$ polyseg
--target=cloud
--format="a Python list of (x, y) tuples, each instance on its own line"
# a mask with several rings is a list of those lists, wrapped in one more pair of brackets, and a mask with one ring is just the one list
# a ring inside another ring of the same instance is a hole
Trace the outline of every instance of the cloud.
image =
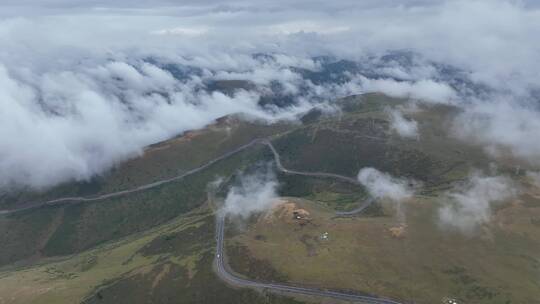
[(540, 142), (533, 139), (538, 137), (538, 130), (540, 130), (540, 112), (531, 106), (523, 105), (515, 99), (509, 98), (514, 103), (510, 103), (505, 100), (496, 100), (489, 102), (478, 101), (468, 105), (464, 112), (455, 119), (452, 129), (455, 135), (466, 140), (478, 143), (484, 145), (489, 153), (495, 156), (504, 155), (508, 150), (512, 156), (529, 161), (532, 165), (540, 165)]
[[(5, 0), (0, 6), (0, 189), (18, 186), (47, 187), (70, 180), (86, 180), (141, 152), (144, 146), (194, 128), (200, 128), (220, 116), (240, 111), (264, 120), (291, 119), (317, 102), (351, 94), (379, 91), (395, 96), (458, 105), (464, 112), (456, 122), (456, 135), (486, 145), (491, 152), (504, 147), (518, 157), (540, 164), (540, 148), (533, 140), (540, 116), (537, 104), (540, 90), (540, 39), (540, 8), (535, 1), (495, 0), (491, 1), (391, 0), (286, 1), (282, 0), (185, 1), (161, 0), (152, 1), (102, 0)], [(237, 92), (234, 96), (207, 92), (204, 85), (217, 79), (245, 79), (260, 85), (257, 90)], [(257, 106), (258, 99), (276, 86), (296, 103), (286, 108)], [(346, 60), (354, 62), (355, 69), (349, 69)], [(170, 64), (180, 70), (166, 69)], [(325, 70), (321, 63), (330, 62)]]
[(418, 138), (419, 134), (418, 133), (418, 126), (416, 121), (411, 119), (406, 119), (403, 115), (402, 110), (397, 108), (387, 108), (386, 111), (390, 116), (390, 128), (402, 137), (407, 138)]
[(19, 80), (4, 67), (0, 65), (0, 144), (0, 188), (10, 188), (24, 186), (44, 188), (70, 180), (88, 180), (126, 159), (140, 154), (146, 145), (169, 138), (186, 130), (200, 128), (224, 115), (241, 112), (251, 117), (268, 121), (284, 119), (294, 119), (296, 115), (309, 109), (309, 105), (300, 103), (284, 108), (261, 109), (258, 105), (259, 96), (253, 92), (240, 91), (232, 97), (219, 93), (209, 93), (200, 89), (202, 85), (197, 77), (180, 83), (169, 72), (145, 62), (135, 65), (114, 61), (105, 64), (79, 70), (52, 72), (33, 76), (32, 80)]
[(395, 202), (400, 202), (412, 198), (414, 194), (414, 191), (410, 185), (410, 182), (405, 179), (397, 178), (383, 172), (381, 172), (374, 168), (364, 168), (359, 171), (358, 178), (359, 182), (365, 187), (371, 196), (377, 199), (389, 199)]
[(208, 31), (208, 29), (202, 28), (194, 28), (180, 27), (176, 27), (174, 28), (161, 29), (159, 30), (153, 31), (150, 33), (157, 35), (165, 35), (196, 36), (200, 36), (204, 34)]
[(436, 103), (445, 103), (447, 104), (454, 103), (457, 96), (456, 92), (449, 85), (431, 80), (407, 81), (397, 81), (390, 79), (375, 79), (373, 80), (364, 78), (362, 82), (362, 86), (365, 91), (369, 91), (382, 92), (392, 97), (405, 98), (411, 98)]
[(330, 26), (316, 23), (312, 22), (300, 21), (293, 21), (279, 24), (269, 27), (269, 33), (274, 34), (274, 33), (287, 35), (301, 33), (331, 34), (348, 31), (350, 28), (346, 26)]
[(279, 202), (277, 191), (279, 185), (276, 178), (275, 173), (268, 168), (267, 169), (251, 174), (240, 176), (240, 184), (231, 188), (228, 193), (225, 199), (222, 211), (231, 216), (237, 216), (244, 219), (257, 212), (261, 212), (270, 208)]
[(473, 232), (477, 227), (490, 221), (492, 214), (492, 204), (499, 203), (508, 200), (516, 196), (517, 191), (510, 179), (500, 176), (483, 176), (478, 173), (473, 173), (465, 184), (457, 186), (454, 190), (447, 192), (444, 198), (444, 204), (439, 210), (439, 217), (441, 226), (467, 233)]
[(528, 171), (526, 175), (532, 181), (535, 186), (540, 188), (540, 172), (538, 172)]

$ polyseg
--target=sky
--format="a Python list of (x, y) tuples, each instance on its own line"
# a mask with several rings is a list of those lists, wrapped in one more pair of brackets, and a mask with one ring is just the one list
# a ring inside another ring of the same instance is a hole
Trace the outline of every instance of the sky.
[[(535, 1), (488, 0), (422, 1), (367, 0), (305, 1), (191, 1), (155, 0), (151, 1), (103, 0), (0, 0), (0, 178), (0, 191), (21, 187), (46, 188), (69, 180), (86, 180), (107, 170), (127, 159), (141, 154), (146, 145), (171, 137), (189, 129), (200, 128), (221, 116), (236, 112), (245, 112), (265, 120), (289, 119), (313, 106), (310, 101), (378, 90), (395, 96), (409, 96), (433, 102), (457, 104), (466, 110), (456, 122), (453, 132), (458, 136), (481, 143), (493, 154), (501, 146), (532, 164), (540, 165), (540, 142), (534, 142), (540, 123), (539, 104), (540, 86), (540, 7)], [(372, 80), (366, 75), (352, 75), (347, 83), (314, 85), (295, 72), (294, 67), (316, 70), (321, 66), (312, 58), (322, 56), (366, 62), (391, 51), (413, 51), (418, 59), (413, 68), (397, 65), (384, 68), (384, 73), (399, 76), (403, 81), (396, 82), (394, 78)], [(242, 92), (234, 96), (207, 93), (200, 90), (209, 79), (251, 79), (263, 88), (276, 80), (290, 93), (298, 97), (297, 104), (291, 109), (265, 109), (256, 105), (260, 92)], [(462, 70), (475, 85), (490, 87), (490, 93), (461, 92), (448, 84), (434, 67), (436, 62)], [(196, 67), (200, 72), (179, 80), (155, 63), (148, 62), (148, 57), (163, 62)], [(274, 54), (273, 61), (255, 60), (252, 54)], [(300, 88), (308, 88), (307, 97), (298, 95)]]

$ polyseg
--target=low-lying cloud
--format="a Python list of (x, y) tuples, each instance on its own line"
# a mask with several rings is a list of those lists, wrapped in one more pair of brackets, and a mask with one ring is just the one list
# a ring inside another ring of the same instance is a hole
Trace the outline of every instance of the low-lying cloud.
[[(0, 174), (0, 190), (27, 187), (45, 188), (70, 180), (86, 180), (107, 170), (128, 158), (139, 155), (145, 146), (191, 129), (203, 127), (221, 116), (242, 111), (265, 120), (292, 119), (317, 103), (352, 94), (380, 91), (392, 96), (418, 99), (434, 103), (450, 103), (464, 109), (453, 130), (457, 136), (485, 145), (491, 154), (509, 149), (515, 156), (540, 165), (540, 145), (531, 139), (536, 137), (540, 119), (538, 104), (540, 88), (540, 8), (535, 2), (503, 0), (485, 1), (393, 1), (282, 1), (184, 1), (158, 0), (135, 4), (131, 1), (119, 0), (104, 1), (26, 0), (0, 3)], [(233, 95), (207, 91), (207, 83), (223, 79), (243, 79), (258, 85), (256, 90), (239, 90)], [(275, 89), (295, 102), (285, 107), (258, 105), (260, 97)], [(411, 135), (414, 127), (397, 116), (395, 129)]]
[(540, 188), (540, 172), (529, 171), (526, 175), (532, 182), (536, 187)]
[(400, 136), (406, 138), (418, 138), (419, 135), (418, 130), (418, 125), (416, 121), (412, 119), (408, 119), (403, 116), (402, 109), (396, 108), (389, 109), (389, 107), (386, 111), (390, 117), (390, 129), (397, 133)]
[(382, 172), (374, 168), (362, 168), (358, 174), (358, 180), (367, 190), (371, 196), (377, 199), (388, 199), (395, 202), (400, 202), (412, 198), (414, 194), (414, 189), (410, 186), (411, 182), (405, 179), (394, 177), (387, 173)]
[(453, 129), (455, 134), (459, 137), (474, 142), (482, 144), (486, 147), (486, 151), (494, 156), (498, 156), (509, 151), (510, 155), (527, 161), (534, 165), (540, 165), (540, 141), (534, 139), (538, 137), (538, 130), (540, 130), (540, 113), (535, 107), (521, 104), (519, 101), (507, 96), (508, 100), (497, 100), (493, 102), (488, 102), (478, 101), (473, 104), (469, 104), (463, 113), (455, 120)]
[(457, 96), (456, 91), (446, 84), (437, 82), (432, 80), (406, 81), (397, 81), (393, 79), (363, 79), (362, 86), (365, 91), (382, 92), (392, 97), (405, 98), (410, 98), (435, 103), (442, 103), (446, 104), (455, 103)]
[(203, 127), (221, 116), (241, 112), (249, 116), (268, 121), (295, 118), (297, 114), (307, 110), (313, 106), (300, 101), (285, 108), (261, 108), (258, 104), (260, 96), (257, 92), (239, 91), (232, 96), (216, 92), (211, 93), (204, 90), (200, 78), (195, 75), (182, 82), (175, 79), (171, 73), (155, 65), (143, 62), (137, 65), (132, 65), (122, 62), (115, 61), (79, 70), (44, 74), (29, 80), (18, 79), (0, 64), (0, 184), (0, 188), (23, 186), (45, 188), (69, 180), (86, 180), (101, 173), (129, 157), (140, 155), (144, 146), (167, 139), (184, 131)]
[(466, 233), (471, 233), (481, 225), (490, 222), (492, 215), (492, 205), (498, 203), (508, 200), (516, 196), (517, 190), (510, 179), (502, 176), (484, 176), (478, 173), (473, 173), (465, 184), (457, 186), (454, 190), (447, 192), (443, 199), (443, 205), (439, 210), (439, 217), (441, 225), (444, 227), (457, 230)]
[(267, 210), (279, 202), (277, 190), (279, 185), (275, 173), (268, 168), (254, 173), (240, 176), (239, 185), (232, 187), (227, 194), (222, 211), (228, 215), (232, 216), (236, 216), (244, 219), (255, 213)]

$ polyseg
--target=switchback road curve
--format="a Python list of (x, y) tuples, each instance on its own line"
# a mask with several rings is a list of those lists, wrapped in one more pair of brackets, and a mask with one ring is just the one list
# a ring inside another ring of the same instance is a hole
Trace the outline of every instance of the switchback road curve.
[[(224, 237), (225, 231), (225, 219), (226, 215), (222, 212), (218, 212), (216, 219), (216, 239), (217, 245), (214, 263), (217, 274), (223, 280), (235, 286), (265, 289), (276, 292), (281, 292), (331, 298), (348, 301), (371, 304), (402, 304), (393, 300), (377, 297), (324, 289), (310, 288), (284, 284), (269, 283), (259, 282), (242, 278), (229, 271), (225, 261)], [(259, 142), (269, 147), (273, 154), (278, 170), (286, 174), (298, 175), (310, 177), (327, 178), (335, 179), (356, 185), (360, 185), (359, 181), (349, 177), (331, 173), (319, 172), (306, 172), (287, 169), (281, 164), (281, 157), (271, 142), (267, 139), (263, 139)], [(368, 207), (374, 200), (369, 198), (361, 206), (354, 210), (346, 212), (336, 212), (336, 216), (348, 216), (358, 214)]]
[[(331, 178), (356, 185), (360, 185), (357, 180), (349, 177), (331, 173), (319, 172), (305, 172), (293, 170), (285, 168), (282, 164), (280, 155), (271, 142), (267, 139), (254, 139), (254, 140), (222, 155), (212, 160), (201, 166), (197, 167), (177, 176), (147, 184), (131, 189), (96, 196), (84, 197), (70, 197), (60, 198), (39, 203), (26, 204), (26, 206), (17, 209), (7, 210), (0, 210), (0, 215), (4, 215), (37, 208), (66, 204), (71, 204), (98, 201), (121, 196), (146, 190), (168, 183), (179, 180), (199, 172), (222, 160), (230, 157), (256, 144), (264, 144), (271, 150), (278, 170), (286, 174), (323, 178)], [(224, 258), (224, 236), (225, 214), (218, 213), (216, 221), (216, 235), (217, 245), (216, 254), (214, 262), (218, 276), (223, 280), (235, 286), (266, 289), (271, 291), (325, 297), (349, 301), (372, 304), (402, 304), (393, 300), (376, 297), (323, 289), (311, 288), (282, 284), (259, 282), (241, 278), (227, 270)], [(357, 209), (347, 212), (336, 212), (336, 215), (341, 216), (353, 215), (361, 212), (371, 204), (373, 200), (369, 199)]]
[(244, 287), (264, 289), (276, 292), (280, 292), (305, 295), (323, 297), (336, 299), (360, 303), (373, 304), (403, 304), (389, 299), (372, 296), (359, 295), (357, 294), (331, 290), (296, 286), (292, 285), (260, 282), (242, 278), (230, 272), (225, 263), (224, 234), (225, 230), (225, 214), (218, 212), (216, 219), (216, 238), (217, 244), (214, 264), (216, 272), (221, 279), (230, 284), (235, 286)]
[[(352, 184), (359, 185), (359, 182), (353, 178), (330, 173), (318, 172), (304, 172), (287, 169), (281, 164), (281, 157), (271, 142), (265, 138), (257, 138), (206, 163), (198, 167), (173, 177), (142, 185), (134, 188), (105, 194), (94, 196), (85, 196), (67, 197), (55, 199), (43, 202), (37, 202), (21, 204), (24, 207), (6, 210), (0, 210), (0, 216), (43, 207), (69, 204), (73, 204), (98, 201), (118, 197), (143, 191), (163, 185), (172, 182), (180, 180), (203, 170), (222, 160), (226, 159), (257, 144), (265, 144), (272, 152), (278, 170), (286, 174), (290, 174), (323, 178), (331, 178)], [(344, 212), (340, 215), (345, 215), (357, 213), (362, 210), (357, 209), (350, 212)], [(363, 205), (362, 209), (368, 206), (367, 203)]]
[(261, 143), (262, 139), (255, 139), (250, 142), (241, 146), (218, 157), (196, 168), (190, 170), (179, 175), (143, 185), (130, 189), (105, 194), (96, 196), (89, 196), (67, 197), (55, 199), (43, 202), (38, 202), (22, 204), (25, 207), (7, 210), (0, 210), (0, 215), (10, 214), (27, 210), (50, 206), (81, 203), (98, 201), (122, 196), (151, 189), (171, 182), (177, 181), (199, 172), (222, 160), (226, 159), (254, 145)]

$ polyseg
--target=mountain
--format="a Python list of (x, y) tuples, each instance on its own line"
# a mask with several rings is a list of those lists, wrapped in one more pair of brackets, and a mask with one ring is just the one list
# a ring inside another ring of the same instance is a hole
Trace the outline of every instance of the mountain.
[[(463, 110), (449, 105), (425, 105), (374, 93), (347, 97), (335, 102), (341, 110), (333, 112), (309, 111), (297, 122), (266, 123), (241, 115), (226, 116), (201, 130), (193, 130), (146, 148), (143, 156), (128, 161), (88, 183), (67, 183), (43, 192), (24, 191), (2, 197), (0, 221), (0, 299), (7, 303), (295, 303), (317, 302), (321, 298), (244, 286), (230, 286), (216, 267), (216, 240), (219, 236), (219, 211), (245, 196), (247, 203), (270, 196), (279, 203), (257, 209), (245, 204), (240, 210), (253, 210), (244, 217), (231, 211), (224, 233), (225, 269), (245, 280), (334, 291), (356, 296), (380, 297), (402, 303), (436, 303), (451, 299), (466, 303), (535, 303), (538, 290), (535, 280), (540, 263), (536, 257), (540, 244), (540, 190), (522, 170), (516, 170), (516, 160), (488, 155), (481, 146), (458, 139), (451, 133), (453, 117)], [(474, 190), (474, 181), (484, 181), (484, 176), (491, 182), (497, 176), (504, 176), (522, 190), (488, 207), (489, 219), (467, 233), (454, 226), (439, 219), (441, 211), (452, 198), (480, 193), (490, 196), (492, 190)], [(417, 136), (402, 136), (396, 128), (396, 110), (404, 120), (416, 122)], [(407, 189), (404, 200), (377, 195), (377, 186), (387, 182), (394, 189)], [(328, 63), (325, 73), (309, 76), (315, 81), (324, 81), (334, 70), (343, 71), (351, 68), (349, 63)], [(214, 90), (253, 89), (247, 82), (213, 83)], [(381, 173), (374, 184), (367, 183), (357, 176), (367, 168)]]

